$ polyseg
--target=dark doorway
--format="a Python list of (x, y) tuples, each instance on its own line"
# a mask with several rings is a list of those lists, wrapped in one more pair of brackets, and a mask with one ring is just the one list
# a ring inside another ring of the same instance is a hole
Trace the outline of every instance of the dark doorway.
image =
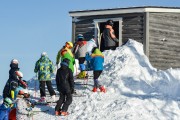
[[(102, 34), (106, 24), (106, 22), (101, 22), (103, 23), (99, 23), (100, 33), (100, 42), (99, 40), (100, 46), (100, 50), (103, 51), (105, 50), (104, 42), (103, 35)], [(114, 23), (113, 28), (116, 36), (119, 40), (119, 22), (117, 21), (118, 22), (114, 21)], [(118, 47), (118, 43), (116, 46)]]

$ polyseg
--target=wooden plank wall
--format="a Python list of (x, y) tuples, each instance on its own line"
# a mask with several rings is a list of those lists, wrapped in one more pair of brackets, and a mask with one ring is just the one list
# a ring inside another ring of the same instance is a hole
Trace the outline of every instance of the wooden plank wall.
[(93, 20), (96, 19), (114, 18), (117, 18), (122, 17), (123, 19), (122, 27), (123, 25), (122, 32), (122, 40), (124, 44), (128, 39), (129, 38), (137, 40), (139, 42), (143, 43), (143, 13), (136, 13), (134, 14), (123, 14), (109, 15), (91, 16), (86, 16), (78, 17), (78, 19), (76, 23), (76, 25), (75, 32), (76, 30), (75, 36), (79, 35), (77, 34), (82, 34), (84, 35), (86, 39), (90, 39), (94, 33), (95, 26), (94, 25)]
[(151, 64), (155, 67), (159, 69), (167, 69), (172, 67), (173, 68), (179, 68), (180, 66), (180, 14), (176, 13), (150, 13), (149, 20), (149, 32), (150, 30), (149, 39), (149, 57)]

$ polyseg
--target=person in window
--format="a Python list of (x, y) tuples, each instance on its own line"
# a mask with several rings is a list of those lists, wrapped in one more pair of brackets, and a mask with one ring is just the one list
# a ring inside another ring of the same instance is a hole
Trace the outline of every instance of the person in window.
[(110, 50), (115, 50), (117, 46), (115, 45), (117, 45), (119, 41), (115, 35), (113, 27), (114, 22), (113, 24), (113, 20), (109, 20), (106, 22), (105, 29), (103, 31), (103, 36), (105, 48), (105, 50), (107, 50), (112, 49)]

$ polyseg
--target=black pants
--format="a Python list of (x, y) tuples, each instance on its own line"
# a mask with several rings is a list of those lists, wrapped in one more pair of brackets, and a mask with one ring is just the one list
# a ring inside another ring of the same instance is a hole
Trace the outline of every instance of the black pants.
[(85, 57), (80, 57), (78, 58), (79, 64), (84, 64), (85, 60)]
[(40, 81), (39, 90), (40, 88), (40, 93), (41, 95), (39, 96), (43, 97), (46, 96), (45, 87), (45, 83), (47, 86), (47, 88), (51, 96), (56, 94), (55, 93), (55, 92), (52, 86), (52, 85), (51, 81)]
[(99, 71), (93, 71), (94, 79), (94, 87), (99, 88), (101, 86), (98, 79), (102, 72), (102, 70), (97, 70)]
[(102, 70), (97, 70), (99, 71), (93, 71), (94, 79), (98, 79), (102, 72)]
[(69, 106), (72, 102), (72, 94), (70, 93), (66, 93), (68, 94), (64, 93), (64, 94), (60, 92), (60, 96), (58, 102), (57, 100), (57, 104), (55, 108), (55, 111), (62, 111), (67, 112)]

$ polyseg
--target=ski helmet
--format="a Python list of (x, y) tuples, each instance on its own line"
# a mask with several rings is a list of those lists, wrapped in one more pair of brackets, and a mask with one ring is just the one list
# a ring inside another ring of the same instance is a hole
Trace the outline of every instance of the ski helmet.
[(19, 90), (18, 94), (21, 95), (28, 94), (28, 92), (29, 94), (28, 89), (21, 89), (23, 90)]
[(84, 39), (84, 36), (82, 34), (78, 34), (77, 37), (77, 39)]
[(73, 43), (71, 42), (66, 42), (66, 44), (67, 44), (72, 48), (73, 47)]
[(113, 24), (113, 20), (109, 20), (106, 22), (106, 26), (107, 25), (113, 26), (114, 22)]
[(15, 72), (18, 77), (21, 78), (23, 77), (23, 73), (19, 71), (17, 71)]
[(17, 59), (12, 59), (11, 62), (11, 64), (18, 64), (19, 63)]
[(7, 107), (10, 107), (13, 102), (12, 101), (10, 98), (6, 97), (3, 102)]

